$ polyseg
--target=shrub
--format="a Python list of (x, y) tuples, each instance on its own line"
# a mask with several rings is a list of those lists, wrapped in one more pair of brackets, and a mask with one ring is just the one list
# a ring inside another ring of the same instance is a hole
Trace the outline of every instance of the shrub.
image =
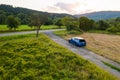
[(119, 28), (113, 26), (109, 28), (108, 27), (107, 31), (117, 33), (115, 32), (119, 32), (120, 30)]

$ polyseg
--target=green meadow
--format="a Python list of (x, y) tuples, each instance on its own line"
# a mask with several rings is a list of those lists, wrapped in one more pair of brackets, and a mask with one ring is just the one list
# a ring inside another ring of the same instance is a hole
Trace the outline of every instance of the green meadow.
[[(40, 29), (42, 30), (46, 30), (55, 29), (65, 28), (65, 26), (62, 26), (58, 27), (60, 26), (50, 25), (42, 25)], [(28, 31), (35, 30), (35, 28), (33, 27), (31, 27), (27, 25), (20, 25), (17, 29), (16, 27), (16, 31)], [(0, 33), (4, 32), (8, 32), (15, 31), (13, 30), (10, 31), (8, 27), (6, 26), (8, 25), (0, 25)]]

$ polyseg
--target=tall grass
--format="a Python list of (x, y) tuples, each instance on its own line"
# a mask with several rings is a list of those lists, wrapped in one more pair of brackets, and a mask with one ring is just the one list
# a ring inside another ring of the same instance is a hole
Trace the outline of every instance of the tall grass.
[(0, 37), (0, 80), (117, 80), (117, 78), (116, 78), (107, 72), (98, 67), (86, 60), (77, 55), (63, 47), (62, 47), (49, 39), (46, 35), (42, 34), (40, 34), (38, 38), (35, 38), (34, 35), (30, 34), (31, 35), (22, 35), (7, 37)]

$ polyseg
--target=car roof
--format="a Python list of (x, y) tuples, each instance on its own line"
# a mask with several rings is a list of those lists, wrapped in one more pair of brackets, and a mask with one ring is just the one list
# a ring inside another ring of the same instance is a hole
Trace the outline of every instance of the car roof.
[(79, 37), (73, 37), (73, 39), (83, 39), (85, 38)]

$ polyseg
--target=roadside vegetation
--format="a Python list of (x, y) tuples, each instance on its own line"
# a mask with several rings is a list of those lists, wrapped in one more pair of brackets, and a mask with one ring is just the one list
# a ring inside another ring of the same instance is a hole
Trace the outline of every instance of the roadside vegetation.
[(120, 68), (117, 67), (109, 63), (102, 61), (104, 64), (120, 72)]
[(60, 30), (62, 31), (55, 31), (54, 33), (64, 38), (65, 38), (65, 36), (73, 35), (73, 36), (82, 34), (82, 32), (74, 30), (69, 31), (65, 30)]
[(54, 42), (50, 40), (47, 36), (43, 34), (39, 34), (39, 36), (37, 39), (34, 34), (30, 34), (28, 35), (20, 35), (4, 37), (0, 37), (0, 80), (42, 80), (61, 80), (59, 79), (66, 80), (117, 80), (117, 78), (116, 78), (107, 72), (106, 72), (88, 61), (73, 53), (65, 48), (60, 46)]

